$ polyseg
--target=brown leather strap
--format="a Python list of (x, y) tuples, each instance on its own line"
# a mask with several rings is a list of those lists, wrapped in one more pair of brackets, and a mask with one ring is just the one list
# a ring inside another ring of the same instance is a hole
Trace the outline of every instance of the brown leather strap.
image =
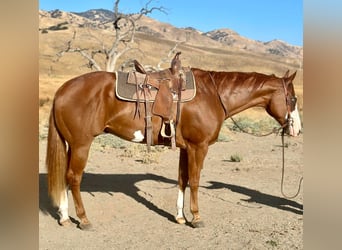
[(149, 152), (151, 151), (152, 139), (153, 134), (152, 133), (153, 128), (151, 119), (152, 119), (150, 103), (149, 102), (149, 91), (147, 83), (148, 81), (148, 77), (146, 77), (143, 86), (143, 91), (145, 102), (145, 113), (146, 111), (145, 117), (146, 135), (147, 151)]
[(146, 100), (145, 104), (146, 114), (145, 118), (146, 128), (146, 135), (147, 151), (150, 152), (152, 143), (152, 135), (153, 137), (152, 130), (153, 130), (151, 118), (150, 103), (149, 104)]
[(136, 86), (136, 93), (137, 99), (136, 104), (136, 108), (134, 116), (134, 119), (138, 113), (139, 119), (140, 117), (140, 105), (139, 90), (139, 86), (136, 74), (136, 72), (133, 72), (134, 74)]
[(176, 118), (175, 126), (177, 127), (178, 121), (179, 123), (180, 112), (181, 96), (183, 85), (183, 78), (181, 77), (179, 77), (178, 82), (178, 89), (177, 93), (178, 97), (177, 103)]

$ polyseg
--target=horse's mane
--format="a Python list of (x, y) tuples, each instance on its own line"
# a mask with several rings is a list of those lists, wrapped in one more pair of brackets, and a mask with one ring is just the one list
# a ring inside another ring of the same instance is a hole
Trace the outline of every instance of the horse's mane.
[(225, 75), (222, 79), (222, 81), (226, 79), (227, 78), (231, 78), (232, 82), (233, 80), (235, 84), (246, 84), (247, 82), (251, 82), (252, 89), (253, 91), (262, 88), (266, 82), (273, 80), (277, 80), (281, 79), (274, 74), (270, 74), (268, 75), (263, 73), (255, 72), (242, 72), (234, 71), (230, 72), (220, 71), (210, 71), (210, 74), (215, 75)]

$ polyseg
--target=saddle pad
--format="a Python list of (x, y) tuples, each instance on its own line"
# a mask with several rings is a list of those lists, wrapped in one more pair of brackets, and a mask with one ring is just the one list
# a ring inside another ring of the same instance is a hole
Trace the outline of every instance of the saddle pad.
[[(129, 73), (117, 71), (116, 74), (116, 81), (115, 92), (117, 97), (122, 100), (128, 101), (132, 101), (136, 102), (138, 100), (137, 95), (136, 85), (134, 84), (128, 83), (128, 77)], [(185, 72), (186, 78), (186, 88), (181, 94), (181, 102), (185, 102), (190, 101), (195, 97), (196, 93), (196, 86), (194, 77), (192, 71), (187, 71), (189, 72)], [(154, 102), (157, 94), (158, 90), (152, 87), (150, 88), (150, 95), (146, 97), (150, 102)], [(138, 93), (140, 102), (145, 102), (145, 98), (143, 92), (139, 88)], [(178, 95), (173, 99), (174, 103), (178, 101)]]

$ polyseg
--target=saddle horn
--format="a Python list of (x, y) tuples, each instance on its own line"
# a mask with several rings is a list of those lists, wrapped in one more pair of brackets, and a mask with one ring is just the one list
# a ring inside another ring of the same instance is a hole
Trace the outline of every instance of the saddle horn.
[(146, 74), (146, 72), (143, 66), (136, 60), (133, 61), (135, 69), (135, 70), (140, 73), (145, 74)]
[(177, 52), (173, 59), (172, 58), (171, 65), (171, 71), (174, 76), (181, 68), (181, 62), (179, 58), (179, 56), (181, 53), (182, 52)]

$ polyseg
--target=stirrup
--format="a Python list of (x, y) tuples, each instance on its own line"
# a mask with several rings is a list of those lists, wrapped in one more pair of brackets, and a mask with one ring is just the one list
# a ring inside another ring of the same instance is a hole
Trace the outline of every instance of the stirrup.
[(171, 138), (175, 136), (175, 129), (173, 120), (170, 120), (169, 125), (170, 123), (170, 128), (171, 132), (170, 135), (166, 135), (165, 130), (165, 122), (163, 122), (161, 130), (161, 133), (162, 137), (167, 138)]

